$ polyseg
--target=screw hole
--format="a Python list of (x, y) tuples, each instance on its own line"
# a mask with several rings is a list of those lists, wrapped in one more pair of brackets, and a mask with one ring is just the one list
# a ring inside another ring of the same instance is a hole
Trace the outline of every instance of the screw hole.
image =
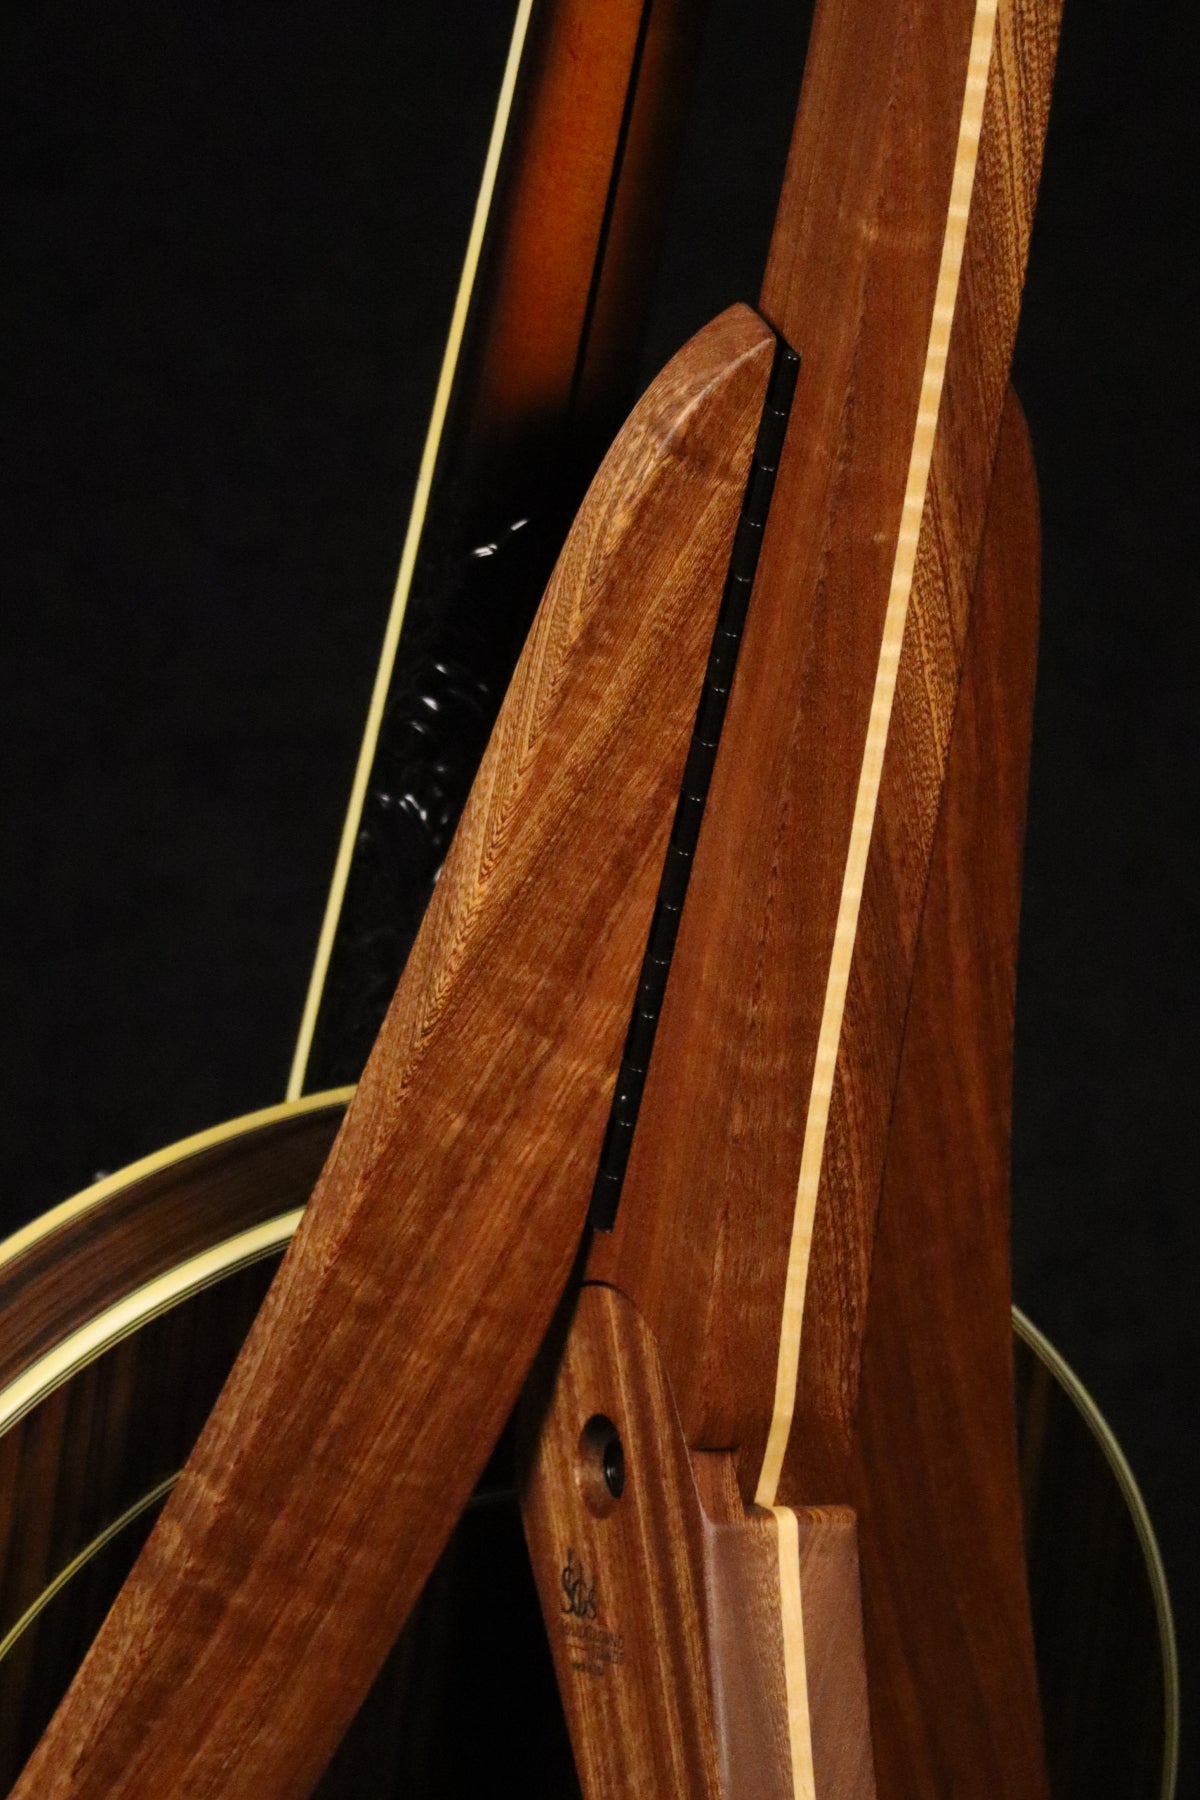
[(577, 1477), (582, 1495), (591, 1512), (598, 1517), (605, 1517), (613, 1510), (625, 1491), (626, 1479), (626, 1463), (624, 1447), (620, 1434), (612, 1420), (602, 1413), (591, 1417), (584, 1426), (580, 1436)]

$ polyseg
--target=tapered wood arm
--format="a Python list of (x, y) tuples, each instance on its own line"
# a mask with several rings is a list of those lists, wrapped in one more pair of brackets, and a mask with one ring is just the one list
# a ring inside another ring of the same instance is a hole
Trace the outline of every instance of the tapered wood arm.
[(390, 1015), (291, 1251), (177, 1490), (15, 1793), (23, 1800), (161, 1800), (166, 1794), (279, 1799), (307, 1794), (362, 1697), (452, 1527), (516, 1397), (577, 1250), (775, 344), (771, 333), (748, 308), (733, 308), (696, 337), (655, 381), (604, 462), (560, 558)]
[(1014, 959), (1038, 595), (1037, 498), (1024, 422), (1010, 393), (1002, 424), (913, 979), (883, 1189), (848, 1507), (745, 1506), (731, 1449), (689, 1450), (654, 1335), (628, 1298), (608, 1287), (584, 1286), (559, 1359), (549, 1353), (527, 1396), (523, 1505), (527, 1537), (586, 1800), (681, 1792), (708, 1800), (869, 1800), (935, 1800), (975, 1795), (984, 1768), (989, 1796), (1033, 1800), (1046, 1789), (1022, 1541), (1011, 1364), (1007, 1175)]

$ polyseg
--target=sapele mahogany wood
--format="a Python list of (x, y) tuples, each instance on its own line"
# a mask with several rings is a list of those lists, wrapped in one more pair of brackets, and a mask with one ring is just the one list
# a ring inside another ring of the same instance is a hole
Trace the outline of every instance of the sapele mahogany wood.
[[(521, 1508), (586, 1800), (625, 1800), (634, 1795), (687, 1795), (698, 1800), (788, 1800), (814, 1794), (845, 1800), (874, 1800), (854, 1521), (851, 1513), (744, 1508), (728, 1453), (690, 1457), (650, 1331), (626, 1297), (589, 1283), (579, 1296), (540, 1416), (532, 1425)], [(808, 1727), (802, 1735), (789, 1731), (784, 1631), (788, 1614), (780, 1601), (781, 1550), (794, 1557), (802, 1608)], [(615, 1435), (620, 1439), (625, 1484), (618, 1495), (605, 1480), (604, 1451)], [(798, 1737), (805, 1750), (801, 1767), (793, 1761)]]
[[(63, 1373), (59, 1385), (0, 1434), (0, 1794), (8, 1792), (61, 1699), (161, 1508), (165, 1489), (186, 1461), (279, 1263), (292, 1216), (304, 1205), (346, 1107), (343, 1097), (287, 1116), (239, 1121), (215, 1143), (167, 1156), (74, 1202), (21, 1258), (34, 1288), (50, 1280), (75, 1329), (87, 1324), (145, 1281), (173, 1272), (162, 1260), (165, 1237), (187, 1264), (270, 1218), (288, 1220), (274, 1251), (252, 1266), (229, 1268), (200, 1291), (182, 1287), (168, 1309), (130, 1329), (116, 1324), (87, 1365)], [(471, 1505), (316, 1791), (319, 1800), (395, 1800), (395, 1796), (474, 1793), (492, 1768), (490, 1745), (518, 1749), (533, 1786), (570, 1794), (570, 1762), (514, 1503)], [(6, 1370), (20, 1374), (45, 1361), (41, 1308), (16, 1306), (0, 1316)], [(520, 1680), (497, 1681), (493, 1640), (499, 1618), (506, 1646), (520, 1661)], [(468, 1706), (480, 1736), (464, 1740), (458, 1720)], [(0, 1417), (7, 1415), (12, 1389), (0, 1386)]]
[[(893, 1796), (971, 1794), (986, 1766), (990, 1793), (1033, 1796), (1046, 1791), (1021, 1527), (1012, 1391), (1007, 1192), (1012, 993), (1038, 594), (1037, 502), (1027, 435), (1011, 396), (1002, 427), (970, 617), (962, 687), (955, 709), (908, 1009), (882, 1208), (857, 1456), (848, 1491), (863, 1511), (873, 1694), (879, 1695), (880, 1792)], [(577, 1742), (625, 1742), (634, 1726), (593, 1717)], [(810, 1697), (816, 1692), (812, 1659), (800, 1658)], [(594, 1783), (597, 1796), (618, 1791), (611, 1775)], [(565, 1426), (554, 1447), (560, 1459), (571, 1447)], [(618, 1591), (638, 1592), (638, 1581), (627, 1577)], [(842, 1791), (817, 1780), (817, 1794)], [(743, 1642), (762, 1641), (762, 1623)], [(587, 1748), (579, 1762), (587, 1789)], [(844, 1725), (853, 1708), (834, 1708)]]
[(747, 308), (733, 308), (690, 342), (654, 382), (601, 467), (556, 569), (388, 1020), (296, 1239), (188, 1468), (70, 1692), (15, 1791), (21, 1795), (306, 1794), (366, 1690), (464, 1504), (545, 1330), (578, 1242), (773, 351), (774, 337)]
[[(1032, 217), (1058, 21), (1054, 0), (951, 0), (924, 8), (827, 6), (818, 13), (762, 305), (806, 356), (754, 595), (615, 1234), (595, 1246), (587, 1271), (633, 1297), (658, 1342), (691, 1448), (734, 1449), (743, 1495), (771, 1505), (848, 1501), (877, 1203)], [(1012, 1690), (1027, 1767), (1038, 1765), (1036, 1709), (1031, 1684)], [(1005, 1595), (1022, 1592), (1019, 1544), (1008, 1543)], [(1029, 1648), (1028, 1619), (1019, 1606), (1015, 1661)], [(844, 50), (852, 16), (859, 21), (853, 74)], [(1011, 1462), (993, 1468), (1011, 1500)], [(799, 1691), (807, 1677), (795, 1659), (788, 1680)]]
[[(588, 1286), (580, 1294), (559, 1365), (522, 1481), (526, 1535), (585, 1800), (618, 1800), (627, 1795), (689, 1794), (700, 1800), (721, 1800), (706, 1634), (702, 1509), (651, 1337), (629, 1303), (606, 1288)], [(618, 1501), (607, 1488), (603, 1467), (606, 1426), (610, 1421), (621, 1441), (626, 1488)], [(768, 1781), (764, 1800), (784, 1792), (778, 1781)]]
[(1012, 1030), (1021, 860), (1037, 633), (1039, 548), (1036, 487), (1025, 425), (1011, 395), (1005, 410), (908, 1004), (879, 1214), (850, 1496), (859, 1513), (871, 1692), (881, 1795), (942, 1800), (977, 1794), (984, 1768), (988, 1795), (1028, 1800), (1047, 1794), (1022, 1534), (1013, 1391), (1008, 1197)]
[[(594, 1248), (588, 1273), (629, 1293), (655, 1332), (692, 1447), (736, 1447), (743, 1494), (812, 1504), (845, 1498), (878, 1193), (908, 992), (1031, 224), (1058, 20), (1055, 0), (943, 1), (926, 6), (830, 0), (818, 8), (762, 306), (805, 357), (616, 1231)], [(982, 88), (969, 76), (991, 34)], [(956, 291), (946, 277), (958, 244), (963, 252)], [(971, 110), (983, 113), (976, 157)]]
[[(1016, 1338), (1018, 1429), (1035, 1636), (1052, 1790), (1057, 1800), (1090, 1800), (1107, 1786), (1124, 1800), (1160, 1800), (1163, 1764), (1164, 1667), (1144, 1555), (1128, 1506), (1088, 1422), (1050, 1368)], [(526, 1605), (536, 1608), (518, 1521), (491, 1503), (467, 1514), (317, 1792), (324, 1798), (476, 1794), (500, 1758), (516, 1756), (536, 1791), (568, 1795), (572, 1777), (560, 1762), (562, 1723), (534, 1633), (523, 1628)], [(103, 1352), (0, 1437), (0, 1640), (81, 1552), (184, 1462), (278, 1259), (233, 1273)], [(247, 1124), (223, 1142), (131, 1178), (54, 1228), (63, 1267), (39, 1265), (30, 1283), (52, 1278), (58, 1296), (71, 1295), (71, 1324), (86, 1324), (144, 1277), (164, 1274), (159, 1221), (188, 1221), (179, 1246), (188, 1257), (304, 1202), (345, 1109), (334, 1102), (303, 1117)], [(78, 1667), (158, 1511), (153, 1504), (74, 1574), (0, 1660), (0, 1793), (10, 1787)], [(754, 1742), (770, 1725), (761, 1721), (762, 1671), (744, 1659), (739, 1607), (746, 1580), (739, 1570), (715, 1615), (730, 1628), (718, 1696), (718, 1755), (740, 1721)], [(27, 1370), (44, 1348), (42, 1306), (0, 1315), (6, 1369)], [(730, 1459), (710, 1452), (691, 1459), (709, 1519), (721, 1517)], [(718, 1583), (727, 1564), (719, 1557), (708, 1564), (709, 1581)], [(495, 1656), (496, 1619), (503, 1619), (504, 1657)], [(465, 1708), (478, 1732), (464, 1738), (459, 1723)]]

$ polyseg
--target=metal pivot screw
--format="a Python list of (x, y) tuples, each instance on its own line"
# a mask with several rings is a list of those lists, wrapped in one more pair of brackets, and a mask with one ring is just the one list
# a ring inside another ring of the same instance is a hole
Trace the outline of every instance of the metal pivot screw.
[(602, 1456), (602, 1469), (605, 1482), (614, 1500), (620, 1500), (625, 1486), (625, 1463), (624, 1450), (621, 1438), (614, 1428), (611, 1436), (604, 1445)]
[(626, 1458), (621, 1436), (614, 1422), (606, 1415), (598, 1413), (588, 1419), (580, 1434), (576, 1472), (579, 1489), (590, 1511), (599, 1519), (610, 1515), (624, 1493), (626, 1482)]

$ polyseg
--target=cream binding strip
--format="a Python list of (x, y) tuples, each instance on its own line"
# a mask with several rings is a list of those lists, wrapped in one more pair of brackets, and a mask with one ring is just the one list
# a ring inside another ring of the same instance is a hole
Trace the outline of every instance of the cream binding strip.
[(137, 1330), (207, 1287), (286, 1248), (300, 1220), (303, 1209), (294, 1209), (243, 1231), (191, 1257), (102, 1310), (35, 1361), (0, 1392), (0, 1435), (8, 1431), (55, 1389)]
[(782, 1313), (773, 1416), (756, 1492), (759, 1505), (774, 1507), (793, 1418), (803, 1314), (812, 1232), (844, 1007), (920, 533), (959, 284), (995, 28), (997, 0), (978, 0), (975, 11), (948, 213), (898, 537), (824, 1003), (803, 1146)]
[[(318, 1092), (241, 1115), (177, 1141), (106, 1176), (38, 1216), (0, 1243), (0, 1270), (49, 1237), (55, 1231), (70, 1224), (134, 1183), (164, 1172), (204, 1152), (277, 1123), (324, 1110), (347, 1106), (354, 1092), (353, 1085)], [(3, 1407), (3, 1390), (0, 1390), (0, 1412)]]
[(285, 1096), (291, 1101), (303, 1094), (312, 1042), (339, 919), (407, 604), (450, 397), (466, 325), (534, 0), (520, 0), (511, 38), (488, 149), (414, 493), (406, 536), (318, 945)]

